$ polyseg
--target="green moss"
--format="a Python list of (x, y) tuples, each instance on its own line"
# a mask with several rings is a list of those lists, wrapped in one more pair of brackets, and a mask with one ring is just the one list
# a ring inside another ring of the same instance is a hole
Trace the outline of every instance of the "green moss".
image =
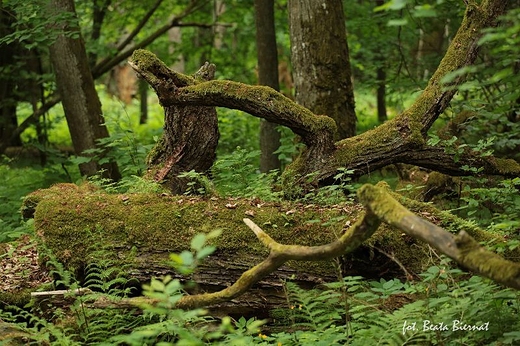
[(516, 161), (512, 159), (508, 159), (494, 158), (494, 163), (500, 173), (509, 175), (514, 174), (520, 174), (520, 164)]
[(23, 307), (29, 303), (31, 299), (31, 292), (36, 289), (24, 289), (19, 291), (0, 292), (0, 299), (1, 305), (7, 304), (12, 306)]
[[(147, 194), (110, 195), (98, 193), (82, 193), (59, 195), (50, 192), (48, 197), (41, 200), (35, 215), (35, 226), (38, 231), (43, 231), (45, 244), (72, 270), (78, 269), (92, 256), (96, 249), (108, 244), (117, 252), (117, 257), (128, 260), (130, 248), (137, 248), (135, 263), (161, 263), (167, 260), (167, 255), (172, 252), (180, 252), (189, 248), (190, 241), (195, 234), (219, 229), (223, 230), (222, 235), (214, 241), (218, 251), (231, 259), (238, 254), (248, 265), (256, 264), (268, 254), (266, 249), (242, 220), (248, 210), (255, 213), (254, 221), (275, 240), (285, 244), (320, 245), (333, 241), (343, 228), (340, 223), (327, 225), (306, 222), (311, 219), (326, 221), (341, 214), (340, 209), (329, 209), (305, 210), (301, 206), (296, 214), (285, 214), (295, 206), (280, 204), (266, 204), (260, 208), (251, 205), (249, 200), (239, 200), (233, 201)], [(304, 267), (321, 268), (325, 272), (330, 272), (332, 266), (322, 263), (304, 264)], [(236, 204), (236, 207), (225, 207), (228, 203)], [(303, 268), (300, 263), (295, 268)]]
[(487, 274), (486, 276), (492, 277), (499, 281), (504, 282), (502, 281), (518, 278), (520, 274), (520, 264), (512, 264), (496, 254), (487, 251), (483, 251), (478, 242), (468, 237), (461, 236), (457, 236), (456, 240), (458, 248), (459, 248), (462, 260), (467, 263), (472, 268), (477, 268), (479, 272)]
[[(329, 131), (333, 134), (336, 128), (334, 120), (328, 117), (322, 116), (317, 116), (309, 110), (293, 101), (282, 94), (267, 86), (252, 86), (237, 82), (213, 80), (187, 87), (184, 92), (202, 95), (216, 95), (220, 98), (227, 101), (234, 100), (249, 100), (258, 104), (264, 114), (276, 114), (280, 123), (286, 125), (296, 125), (308, 132), (314, 133), (318, 131)], [(242, 110), (250, 111), (254, 115), (254, 108)]]
[(131, 61), (135, 64), (142, 70), (147, 71), (156, 66), (163, 64), (156, 55), (151, 52), (143, 49), (139, 49), (134, 51), (131, 57)]

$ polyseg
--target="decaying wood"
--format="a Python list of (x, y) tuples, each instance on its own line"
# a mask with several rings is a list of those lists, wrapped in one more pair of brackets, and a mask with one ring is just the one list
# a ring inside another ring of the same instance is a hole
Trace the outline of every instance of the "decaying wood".
[[(390, 164), (403, 163), (421, 166), (452, 175), (467, 175), (468, 171), (460, 168), (467, 163), (474, 167), (483, 168), (482, 174), (495, 174), (513, 177), (520, 176), (520, 164), (513, 160), (498, 159), (493, 157), (481, 157), (478, 153), (469, 150), (463, 153), (456, 165), (453, 155), (444, 153), (443, 149), (426, 145), (426, 135), (433, 123), (448, 105), (456, 90), (455, 86), (463, 82), (464, 76), (459, 77), (447, 87), (440, 82), (448, 74), (474, 62), (478, 49), (478, 42), (483, 28), (494, 25), (496, 19), (504, 10), (506, 2), (499, 0), (484, 0), (481, 4), (469, 6), (459, 29), (452, 41), (444, 58), (423, 92), (410, 108), (392, 120), (360, 135), (334, 143), (333, 136), (337, 128), (331, 118), (318, 116), (269, 88), (219, 80), (185, 86), (177, 82), (185, 80), (186, 76), (175, 72), (160, 75), (152, 73), (144, 76), (152, 86), (167, 81), (171, 87), (171, 92), (158, 94), (161, 104), (167, 107), (175, 105), (206, 106), (218, 106), (241, 110), (253, 115), (290, 128), (295, 133), (301, 136), (306, 148), (296, 160), (283, 173), (284, 188), (288, 196), (304, 193), (309, 185), (326, 185), (332, 183), (339, 167), (353, 170), (352, 177), (359, 177)], [(150, 70), (149, 66), (158, 66), (162, 64), (153, 54), (141, 50), (134, 52), (130, 63), (137, 71)]]
[[(358, 190), (358, 196), (366, 211), (357, 222), (348, 229), (338, 238), (330, 243), (318, 246), (286, 245), (277, 242), (247, 217), (242, 220), (251, 229), (258, 239), (269, 251), (268, 256), (258, 264), (243, 272), (235, 282), (222, 290), (215, 292), (187, 295), (182, 297), (177, 304), (177, 308), (190, 309), (228, 302), (242, 295), (263, 279), (280, 268), (286, 261), (322, 261), (341, 256), (353, 251), (374, 234), (382, 221), (391, 225), (411, 236), (422, 240), (454, 260), (459, 264), (477, 274), (490, 278), (495, 281), (509, 287), (520, 289), (520, 264), (509, 261), (487, 250), (478, 244), (465, 230), (461, 230), (456, 236), (428, 221), (424, 220), (407, 209), (391, 196), (384, 186), (375, 186), (367, 184)], [(156, 300), (141, 297), (124, 299), (118, 302), (108, 303), (104, 301), (99, 302), (100, 306), (127, 306), (147, 304), (153, 304)]]
[[(148, 171), (147, 176), (164, 185), (174, 194), (183, 194), (187, 190), (189, 182), (188, 178), (179, 177), (180, 173), (193, 171), (200, 173), (206, 173), (214, 163), (219, 136), (217, 115), (215, 107), (174, 105), (167, 106), (163, 104), (165, 114), (164, 131), (160, 139), (152, 150), (147, 159)], [(156, 63), (142, 64), (129, 63), (138, 74), (150, 83), (158, 95), (171, 93), (173, 88), (194, 85), (213, 79), (215, 74), (215, 65), (206, 62), (193, 76), (180, 78), (161, 62), (157, 61)]]
[(488, 277), (497, 282), (520, 290), (520, 264), (509, 261), (485, 249), (463, 230), (456, 236), (433, 224), (415, 215), (400, 204), (394, 199), (382, 188), (367, 184), (358, 190), (358, 197), (367, 210), (364, 216), (337, 240), (333, 242), (322, 246), (310, 247), (294, 245), (284, 245), (275, 241), (253, 222), (249, 219), (243, 220), (257, 237), (270, 251), (269, 256), (262, 262), (246, 272), (231, 286), (219, 292), (185, 296), (177, 303), (180, 308), (191, 308), (205, 306), (235, 298), (250, 288), (254, 283), (273, 272), (288, 260), (311, 261), (319, 261), (340, 256), (354, 250), (373, 234), (382, 221), (392, 225), (412, 236), (428, 243), (461, 265), (471, 270), (476, 274)]

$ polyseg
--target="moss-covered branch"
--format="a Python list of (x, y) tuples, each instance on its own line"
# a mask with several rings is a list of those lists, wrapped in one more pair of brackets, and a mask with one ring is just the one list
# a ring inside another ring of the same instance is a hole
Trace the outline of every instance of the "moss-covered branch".
[[(353, 178), (364, 175), (390, 164), (407, 163), (434, 169), (448, 174), (463, 175), (468, 173), (455, 164), (455, 160), (440, 149), (427, 147), (425, 140), (427, 131), (448, 105), (455, 92), (457, 85), (463, 82), (465, 76), (460, 76), (446, 88), (441, 82), (446, 75), (474, 62), (478, 48), (477, 43), (483, 28), (494, 25), (496, 19), (504, 10), (506, 2), (499, 0), (483, 0), (480, 5), (468, 7), (460, 27), (439, 66), (423, 92), (411, 107), (392, 120), (364, 134), (334, 143), (335, 122), (330, 118), (316, 115), (270, 88), (261, 86), (252, 86), (230, 81), (196, 81), (189, 77), (170, 70), (152, 53), (140, 50), (135, 52), (130, 63), (156, 90), (163, 106), (167, 107), (175, 105), (190, 106), (218, 106), (242, 110), (258, 117), (289, 127), (300, 136), (307, 147), (295, 161), (283, 173), (282, 182), (288, 196), (304, 193), (312, 186), (330, 184), (341, 166), (353, 171)], [(520, 165), (491, 158), (479, 158), (472, 153), (462, 153), (461, 160), (477, 168), (483, 167), (486, 174), (503, 174), (509, 176), (519, 176)], [(309, 182), (308, 176), (315, 173), (313, 180)]]
[(304, 143), (310, 146), (317, 145), (322, 147), (329, 151), (333, 150), (333, 135), (337, 127), (331, 118), (323, 116), (317, 116), (307, 109), (269, 87), (261, 86), (253, 86), (231, 81), (197, 81), (191, 77), (171, 70), (152, 53), (144, 50), (136, 50), (129, 63), (139, 75), (145, 79), (155, 90), (163, 107), (168, 107), (176, 105), (185, 106), (218, 106), (241, 110), (253, 115), (288, 127), (301, 136)]
[(520, 264), (509, 261), (487, 250), (481, 246), (465, 231), (461, 230), (457, 236), (428, 221), (421, 218), (401, 205), (383, 188), (366, 184), (358, 192), (361, 203), (383, 221), (401, 230), (412, 237), (420, 239), (475, 273), (489, 278), (504, 285), (515, 288), (520, 290)]
[(257, 237), (270, 251), (269, 255), (264, 261), (245, 272), (241, 276), (233, 285), (219, 292), (187, 296), (182, 297), (177, 304), (181, 308), (195, 308), (230, 300), (241, 295), (266, 276), (272, 273), (289, 260), (318, 261), (326, 260), (346, 254), (353, 251), (374, 233), (380, 225), (379, 219), (373, 214), (368, 212), (349, 229), (338, 239), (330, 244), (318, 246), (283, 245), (274, 240), (252, 221), (246, 218), (242, 221), (254, 232)]

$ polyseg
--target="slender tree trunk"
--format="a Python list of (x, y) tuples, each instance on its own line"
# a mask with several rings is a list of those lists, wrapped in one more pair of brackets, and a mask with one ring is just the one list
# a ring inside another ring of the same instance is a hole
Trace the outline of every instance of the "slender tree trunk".
[[(274, 0), (255, 0), (255, 11), (256, 33), (257, 53), (259, 84), (268, 86), (279, 92), (278, 60), (274, 20)], [(260, 172), (267, 172), (282, 167), (277, 155), (273, 153), (280, 147), (280, 133), (276, 130), (277, 124), (262, 120), (260, 124), (260, 147), (261, 151), (260, 164)]]
[[(16, 108), (17, 102), (14, 91), (16, 82), (12, 73), (0, 72), (0, 154), (9, 146), (14, 145), (21, 145), (20, 137), (11, 138), (11, 135), (17, 127), (17, 123)], [(0, 44), (1, 51), (0, 58), (0, 71), (5, 69), (5, 72), (15, 64), (14, 57), (16, 49), (15, 42), (10, 44)], [(3, 7), (3, 3), (0, 3), (0, 37), (12, 33), (13, 16), (7, 9)]]
[[(109, 134), (103, 119), (100, 101), (95, 88), (83, 40), (78, 26), (76, 25), (64, 28), (68, 35), (60, 35), (50, 48), (51, 61), (54, 69), (58, 90), (62, 98), (62, 104), (76, 154), (81, 155), (85, 150), (97, 148), (97, 139), (107, 138)], [(97, 173), (100, 169), (104, 169), (103, 176), (114, 179), (119, 179), (120, 175), (117, 165), (113, 163), (101, 165), (94, 161), (80, 165), (80, 172), (84, 175), (92, 175)], [(75, 14), (74, 0), (50, 0), (51, 11), (60, 13), (69, 12)]]
[(140, 124), (144, 124), (147, 122), (148, 116), (148, 104), (147, 100), (148, 94), (148, 85), (146, 81), (142, 80), (138, 80), (138, 86), (140, 105)]
[[(111, 0), (96, 0), (92, 0), (92, 27), (91, 38), (93, 42), (97, 42), (101, 36), (101, 30), (107, 11), (108, 6), (110, 6)], [(95, 66), (97, 61), (97, 51), (93, 51), (88, 54), (90, 66), (91, 68)], [(99, 2), (103, 1), (103, 5)]]
[[(377, 60), (379, 64), (376, 72), (377, 90), (376, 94), (378, 122), (381, 123), (385, 122), (388, 119), (386, 107), (386, 66), (385, 62), (386, 58), (383, 52), (380, 51), (376, 53), (377, 55)], [(386, 21), (380, 20), (377, 25), (378, 32), (382, 33), (386, 28)], [(384, 4), (385, 0), (376, 0), (376, 6), (380, 6)]]
[[(377, 81), (377, 106), (378, 122), (381, 123), (385, 122), (388, 119), (386, 107), (386, 72), (384, 66), (377, 67), (377, 77), (376, 75)], [(384, 64), (384, 60), (380, 62)]]
[(346, 39), (345, 17), (341, 0), (333, 0), (324, 2), (312, 0), (289, 0), (288, 5), (290, 34), (291, 38), (291, 59), (294, 72), (294, 78), (296, 93), (296, 101), (316, 114), (326, 115), (334, 119), (338, 128), (335, 138), (337, 140), (354, 136), (356, 120), (354, 105), (354, 98), (348, 47)]

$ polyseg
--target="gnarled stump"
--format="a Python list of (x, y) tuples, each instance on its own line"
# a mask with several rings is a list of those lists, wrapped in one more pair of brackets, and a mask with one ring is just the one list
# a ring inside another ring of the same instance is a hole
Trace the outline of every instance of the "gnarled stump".
[[(147, 162), (149, 170), (147, 176), (158, 182), (162, 182), (173, 194), (181, 194), (185, 192), (188, 186), (189, 179), (179, 177), (180, 173), (192, 171), (204, 173), (211, 168), (216, 157), (216, 149), (219, 137), (217, 114), (214, 107), (202, 106), (164, 105), (165, 115), (164, 133), (156, 145), (149, 154)], [(134, 54), (134, 61), (131, 65), (137, 73), (150, 83), (159, 97), (172, 92), (178, 87), (183, 86), (193, 85), (213, 79), (215, 74), (215, 65), (206, 62), (192, 77), (179, 80), (174, 72), (158, 61), (150, 63), (149, 58), (146, 54)], [(172, 80), (177, 82), (172, 85)]]

